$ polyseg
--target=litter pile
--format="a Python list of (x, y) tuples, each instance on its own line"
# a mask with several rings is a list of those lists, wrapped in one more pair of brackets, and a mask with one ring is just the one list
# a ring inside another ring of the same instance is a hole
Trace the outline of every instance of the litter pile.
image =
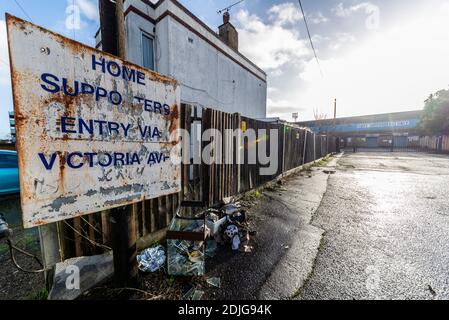
[[(250, 235), (247, 219), (247, 214), (239, 202), (233, 203), (228, 198), (221, 207), (209, 209), (191, 208), (182, 205), (170, 225), (167, 232), (167, 252), (163, 246), (146, 249), (137, 257), (139, 269), (143, 272), (149, 272), (153, 273), (161, 269), (165, 269), (165, 263), (167, 263), (167, 273), (171, 276), (205, 276), (205, 259), (214, 257), (219, 246), (229, 246), (233, 251), (252, 252), (253, 247), (249, 245)], [(182, 296), (186, 300), (196, 300), (201, 298), (204, 292), (193, 286)], [(206, 283), (210, 287), (221, 288), (220, 278), (213, 277), (207, 279)]]
[(249, 244), (249, 237), (250, 233), (248, 229), (246, 211), (241, 207), (240, 203), (228, 203), (218, 210), (214, 209), (208, 210), (206, 216), (206, 225), (210, 230), (211, 238), (217, 243), (221, 245), (231, 245), (233, 251), (251, 252), (252, 248)]
[(168, 270), (168, 274), (176, 276), (199, 276), (205, 274), (205, 242), (208, 236), (209, 232), (205, 224), (204, 212), (189, 217), (181, 209), (173, 220), (167, 232)]
[(158, 246), (154, 248), (149, 248), (143, 251), (141, 254), (137, 256), (138, 267), (140, 271), (145, 272), (154, 272), (164, 267), (166, 259), (164, 246)]

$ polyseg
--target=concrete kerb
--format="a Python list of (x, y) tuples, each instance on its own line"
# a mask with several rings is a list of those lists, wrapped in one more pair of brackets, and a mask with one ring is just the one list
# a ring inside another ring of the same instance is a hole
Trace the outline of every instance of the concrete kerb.
[(304, 171), (314, 166), (324, 160), (325, 160), (330, 157), (337, 155), (340, 157), (344, 154), (342, 153), (339, 154), (335, 153), (330, 153), (324, 157), (290, 170), (283, 173), (276, 178), (264, 184), (257, 188), (238, 194), (232, 197), (235, 201), (241, 200), (242, 199), (256, 190), (262, 190), (267, 188), (270, 184), (275, 183), (286, 178), (290, 176)]

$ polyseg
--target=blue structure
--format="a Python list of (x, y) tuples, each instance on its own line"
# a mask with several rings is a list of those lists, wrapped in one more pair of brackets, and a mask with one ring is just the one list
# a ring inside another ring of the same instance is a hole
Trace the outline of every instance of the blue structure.
[(296, 123), (300, 126), (309, 128), (317, 134), (332, 134), (341, 137), (341, 141), (342, 147), (349, 146), (353, 146), (373, 148), (380, 147), (407, 147), (413, 145), (413, 142), (417, 140), (418, 134), (418, 126), (422, 115), (422, 111), (411, 111), (404, 112), (354, 117), (340, 118), (328, 120), (323, 120), (303, 122)]

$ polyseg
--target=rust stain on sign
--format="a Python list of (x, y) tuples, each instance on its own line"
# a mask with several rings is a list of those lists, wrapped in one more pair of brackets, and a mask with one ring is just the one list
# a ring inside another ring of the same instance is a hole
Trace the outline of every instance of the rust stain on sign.
[(17, 135), (23, 216), (24, 227), (31, 227), (133, 203), (143, 200), (179, 192), (181, 188), (181, 164), (171, 160), (180, 158), (180, 138), (176, 133), (179, 128), (180, 88), (175, 80), (121, 60), (108, 54), (93, 49), (15, 17), (7, 15), (7, 24)]

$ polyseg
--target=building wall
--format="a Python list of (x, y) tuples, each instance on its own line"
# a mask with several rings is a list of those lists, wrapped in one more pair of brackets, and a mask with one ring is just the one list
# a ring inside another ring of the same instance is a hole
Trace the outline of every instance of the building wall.
[[(154, 38), (156, 35), (155, 29), (155, 25), (146, 20), (140, 16), (135, 14), (131, 14), (127, 16), (125, 23), (126, 23), (127, 49), (127, 60), (134, 63), (138, 65), (143, 65), (142, 44), (142, 32)], [(155, 43), (158, 41), (156, 39)]]
[(216, 49), (169, 17), (168, 21), (169, 27), (170, 69), (169, 74), (179, 81), (182, 86), (181, 96), (184, 102), (213, 108), (232, 113), (240, 113), (245, 116), (258, 119), (266, 117), (266, 92), (267, 88), (265, 83), (222, 54)]
[(336, 132), (341, 136), (367, 135), (365, 136), (388, 134), (398, 134), (414, 132), (417, 130), (422, 113), (422, 111), (411, 111), (407, 112), (402, 112), (386, 114), (371, 115), (356, 117), (341, 118), (324, 120), (302, 122), (297, 123), (299, 126), (308, 127), (316, 133)]
[[(143, 32), (153, 37), (155, 45), (155, 71), (176, 78), (182, 87), (181, 94), (182, 102), (216, 109), (232, 113), (240, 113), (245, 116), (258, 119), (266, 117), (267, 86), (265, 73), (239, 53), (235, 51), (222, 42), (219, 38), (185, 11), (174, 1), (165, 0), (155, 8), (148, 5), (139, 0), (126, 1), (128, 12), (126, 16), (128, 60), (142, 66), (142, 55), (141, 38)], [(155, 22), (153, 23), (136, 13), (137, 9)], [(129, 10), (130, 5), (136, 9)], [(169, 11), (172, 14), (163, 14)]]

